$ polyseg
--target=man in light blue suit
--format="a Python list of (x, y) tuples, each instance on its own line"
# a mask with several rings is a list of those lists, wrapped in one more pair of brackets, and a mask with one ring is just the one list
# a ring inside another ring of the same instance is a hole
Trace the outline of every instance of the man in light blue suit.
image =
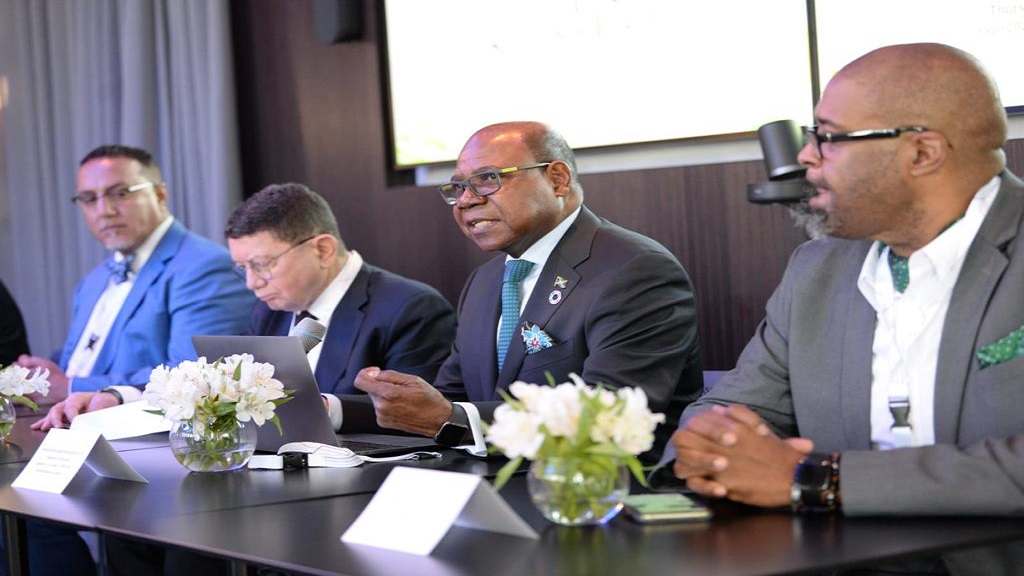
[[(50, 370), (51, 396), (59, 400), (32, 428), (42, 430), (66, 425), (79, 413), (108, 407), (139, 397), (152, 369), (159, 364), (173, 364), (196, 357), (191, 338), (195, 334), (245, 333), (254, 298), (234, 272), (227, 250), (187, 230), (171, 216), (167, 207), (168, 189), (154, 160), (147, 151), (126, 146), (110, 145), (91, 150), (80, 163), (74, 202), (79, 205), (90, 231), (113, 254), (89, 273), (74, 292), (72, 324), (57, 364), (45, 357), (21, 356), (19, 365), (44, 367)], [(31, 524), (29, 548), (32, 573), (59, 574), (91, 573), (95, 569), (83, 543), (74, 532)]]
[(195, 358), (191, 337), (196, 334), (225, 334), (244, 333), (254, 298), (232, 271), (232, 263), (225, 249), (187, 230), (170, 215), (167, 206), (167, 188), (151, 155), (144, 150), (123, 146), (102, 146), (89, 153), (81, 162), (74, 201), (79, 205), (92, 233), (113, 254), (91, 271), (79, 285), (74, 294), (72, 323), (57, 365), (45, 358), (23, 357), (18, 362), (27, 366), (41, 366), (50, 369), (51, 391), (59, 400), (34, 427), (41, 430), (65, 425), (79, 413), (107, 407), (138, 397), (154, 366)]

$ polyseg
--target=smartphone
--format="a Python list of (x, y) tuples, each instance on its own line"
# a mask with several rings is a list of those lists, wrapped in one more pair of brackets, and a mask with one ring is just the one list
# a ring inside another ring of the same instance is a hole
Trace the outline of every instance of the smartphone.
[(625, 497), (623, 512), (630, 518), (639, 523), (652, 523), (699, 521), (711, 519), (712, 511), (704, 504), (679, 493), (666, 493), (636, 494)]

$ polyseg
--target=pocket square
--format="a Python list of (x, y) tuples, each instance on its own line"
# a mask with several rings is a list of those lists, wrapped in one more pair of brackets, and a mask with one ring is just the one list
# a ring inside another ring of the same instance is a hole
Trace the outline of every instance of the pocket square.
[(526, 323), (522, 328), (521, 332), (525, 345), (527, 354), (531, 355), (551, 347), (556, 344), (549, 335), (537, 325)]
[(976, 356), (979, 362), (980, 369), (984, 369), (1019, 357), (1024, 356), (1024, 326), (1022, 326), (1002, 338), (983, 347), (976, 352)]

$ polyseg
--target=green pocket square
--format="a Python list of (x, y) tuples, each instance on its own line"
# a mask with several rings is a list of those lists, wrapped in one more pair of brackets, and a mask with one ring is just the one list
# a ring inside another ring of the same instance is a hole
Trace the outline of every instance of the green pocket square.
[(976, 354), (981, 369), (996, 365), (1018, 357), (1024, 356), (1024, 325), (1000, 339), (979, 349)]

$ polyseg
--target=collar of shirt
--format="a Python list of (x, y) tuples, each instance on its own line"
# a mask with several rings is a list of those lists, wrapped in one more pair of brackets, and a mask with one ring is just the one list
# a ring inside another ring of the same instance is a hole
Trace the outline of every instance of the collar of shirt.
[(360, 254), (351, 249), (348, 253), (348, 258), (341, 270), (309, 307), (307, 311), (312, 314), (326, 327), (330, 325), (330, 320), (334, 311), (351, 286), (363, 265), (364, 261)]
[(968, 251), (995, 198), (1001, 183), (1001, 178), (997, 175), (980, 189), (970, 203), (964, 215), (924, 247), (914, 252), (909, 259), (910, 283), (905, 293), (901, 294), (894, 289), (888, 261), (889, 248), (876, 241), (868, 252), (858, 278), (858, 289), (876, 311), (883, 310), (902, 297), (910, 297), (927, 299), (940, 297), (942, 291), (936, 287), (947, 287), (950, 291), (957, 278)]
[[(168, 216), (157, 226), (151, 234), (134, 252), (135, 257), (131, 264), (131, 272), (136, 275), (150, 258), (156, 247), (165, 235), (175, 220), (172, 216)], [(124, 260), (126, 256), (119, 251), (114, 253), (114, 257), (115, 261), (119, 262)], [(129, 276), (129, 280), (134, 279)]]
[[(569, 215), (554, 228), (527, 249), (519, 258), (535, 263), (527, 276), (522, 280), (521, 301), (520, 311), (523, 310), (541, 273), (550, 255), (582, 211), (582, 205)], [(506, 262), (515, 258), (507, 255)]]

